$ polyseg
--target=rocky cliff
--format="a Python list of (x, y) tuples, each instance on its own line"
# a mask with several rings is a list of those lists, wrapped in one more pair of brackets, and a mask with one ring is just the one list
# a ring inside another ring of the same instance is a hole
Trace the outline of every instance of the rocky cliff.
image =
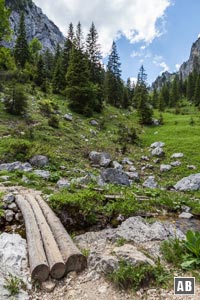
[(52, 53), (54, 51), (58, 43), (62, 45), (64, 42), (64, 37), (56, 25), (44, 14), (40, 8), (36, 6), (32, 0), (7, 0), (5, 1), (7, 8), (8, 6), (11, 10), (10, 22), (13, 33), (12, 40), (5, 45), (13, 48), (17, 35), (18, 25), (21, 11), (24, 11), (26, 28), (28, 41), (31, 41), (32, 38), (35, 37), (39, 39), (43, 46), (43, 50), (49, 49)]
[(193, 44), (191, 50), (189, 59), (181, 65), (179, 72), (182, 76), (183, 80), (185, 80), (190, 73), (195, 69), (199, 72), (200, 72), (200, 38), (198, 38), (198, 40), (194, 43)]
[(152, 83), (152, 87), (155, 88), (159, 89), (167, 82), (172, 82), (176, 74), (178, 74), (183, 77), (182, 78), (184, 81), (195, 68), (199, 73), (200, 71), (200, 38), (198, 38), (197, 41), (194, 42), (192, 46), (189, 59), (181, 65), (179, 71), (176, 73), (170, 73), (166, 71), (167, 72), (162, 73), (162, 75), (158, 76), (156, 80)]

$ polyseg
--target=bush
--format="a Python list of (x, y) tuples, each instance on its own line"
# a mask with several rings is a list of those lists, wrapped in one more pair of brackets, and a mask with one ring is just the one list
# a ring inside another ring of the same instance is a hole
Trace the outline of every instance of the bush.
[(26, 112), (28, 104), (28, 99), (25, 93), (22, 85), (18, 84), (13, 84), (13, 86), (10, 90), (8, 94), (5, 99), (4, 103), (6, 111), (11, 114), (16, 115), (22, 115)]
[(139, 139), (139, 138), (137, 134), (137, 130), (133, 127), (129, 128), (129, 127), (122, 125), (121, 125), (119, 130), (118, 133), (119, 137), (118, 139), (119, 143), (123, 145), (126, 144), (137, 144)]
[(59, 128), (59, 120), (57, 116), (56, 115), (52, 115), (48, 120), (48, 125), (54, 128)]
[(42, 116), (47, 117), (51, 117), (52, 114), (56, 114), (55, 113), (58, 109), (58, 105), (53, 102), (54, 101), (47, 100), (43, 100), (39, 102), (39, 106), (40, 112), (42, 115)]

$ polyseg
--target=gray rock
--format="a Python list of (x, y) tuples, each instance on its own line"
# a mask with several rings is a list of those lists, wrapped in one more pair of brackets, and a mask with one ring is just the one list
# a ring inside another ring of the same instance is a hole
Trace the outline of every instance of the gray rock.
[(157, 148), (157, 147), (161, 148), (165, 146), (165, 143), (161, 142), (161, 141), (157, 142), (152, 143), (150, 147), (153, 148)]
[[(22, 280), (26, 284), (28, 289), (32, 288), (29, 283), (28, 259), (27, 258), (27, 249), (26, 240), (22, 239), (20, 235), (16, 234), (10, 234), (4, 233), (0, 235), (0, 300), (7, 300), (11, 299), (9, 291), (4, 287), (6, 278), (10, 277), (8, 275), (14, 276)], [(28, 293), (21, 288), (20, 289), (19, 293), (15, 299), (22, 300), (28, 300), (29, 298)]]
[(92, 126), (98, 126), (100, 124), (95, 120), (91, 120), (90, 123)]
[(97, 135), (97, 132), (95, 130), (91, 129), (90, 128), (90, 133), (95, 136)]
[(16, 213), (15, 216), (15, 220), (19, 222), (21, 222), (23, 219), (23, 217), (22, 213), (18, 212), (20, 213)]
[(48, 157), (43, 155), (37, 155), (33, 156), (30, 160), (31, 165), (37, 167), (43, 167), (47, 165), (48, 163)]
[(8, 222), (12, 222), (14, 218), (15, 213), (11, 210), (5, 210), (5, 214), (4, 212), (5, 216), (5, 220)]
[(163, 154), (165, 154), (163, 149), (159, 147), (155, 148), (154, 148), (151, 153), (152, 156), (156, 156), (161, 157), (165, 155)]
[(171, 166), (176, 167), (181, 165), (181, 162), (177, 160), (178, 161), (174, 161), (170, 163)]
[(76, 178), (71, 180), (71, 183), (76, 184), (81, 184), (86, 185), (92, 182), (92, 181), (95, 182), (97, 181), (96, 175), (95, 177), (94, 175), (89, 173), (90, 174), (85, 175), (87, 176)]
[(122, 164), (134, 165), (133, 164), (133, 163), (129, 158), (125, 158), (122, 160)]
[(109, 153), (104, 152), (100, 152), (92, 151), (89, 155), (89, 159), (91, 160), (92, 164), (99, 165), (103, 167), (108, 167), (111, 162), (111, 158)]
[(105, 274), (109, 274), (114, 271), (118, 267), (119, 263), (117, 258), (113, 256), (108, 254), (106, 255), (97, 255), (96, 253), (92, 253), (89, 257), (88, 262), (88, 266), (92, 269), (94, 269), (99, 272)]
[(102, 170), (101, 175), (102, 178), (104, 182), (108, 183), (117, 184), (126, 185), (130, 185), (129, 179), (128, 175), (124, 172), (117, 169), (111, 168), (106, 169)]
[(65, 114), (64, 117), (65, 120), (69, 121), (73, 121), (73, 116), (70, 114)]
[(191, 209), (190, 207), (186, 205), (182, 205), (181, 208), (183, 211), (184, 212), (188, 213)]
[(18, 212), (18, 208), (16, 204), (17, 203), (12, 202), (14, 203), (12, 203), (8, 205), (8, 209), (11, 210), (16, 213)]
[(154, 119), (153, 118), (152, 123), (154, 126), (159, 126), (160, 125), (160, 121), (158, 119)]
[(130, 166), (129, 171), (130, 172), (135, 172), (136, 170), (137, 169), (133, 166)]
[(122, 170), (123, 168), (123, 166), (119, 163), (117, 161), (113, 161), (112, 164), (113, 168), (115, 169)]
[(176, 190), (183, 191), (190, 191), (199, 190), (200, 188), (200, 173), (196, 173), (198, 174), (192, 174), (187, 177), (185, 177), (176, 183), (174, 187)]
[(57, 184), (56, 184), (59, 189), (65, 188), (69, 188), (70, 187), (70, 183), (67, 179), (61, 178), (63, 179), (58, 180)]
[(24, 175), (23, 174), (22, 179), (23, 182), (28, 184), (29, 182), (30, 184), (30, 180)]
[(17, 162), (9, 163), (0, 164), (0, 171), (5, 170), (9, 172), (17, 170), (22, 170), (20, 171), (28, 172), (32, 171), (32, 166), (28, 163), (22, 163), (18, 161)]
[(38, 175), (37, 176), (42, 178), (48, 180), (50, 176), (50, 172), (49, 171), (41, 170), (34, 170), (34, 174)]
[(15, 196), (12, 194), (8, 194), (3, 197), (3, 202), (7, 204), (10, 204), (14, 202), (15, 200)]
[(143, 156), (142, 155), (141, 160), (148, 161), (149, 161), (149, 157), (147, 156)]
[(65, 38), (56, 25), (44, 14), (40, 8), (35, 5), (33, 1), (27, 1), (23, 3), (25, 3), (24, 8), (16, 10), (15, 1), (6, 1), (6, 5), (7, 5), (11, 8), (10, 25), (13, 32), (12, 39), (8, 42), (3, 43), (8, 47), (13, 48), (17, 37), (17, 33), (21, 10), (23, 9), (24, 14), (25, 18), (25, 23), (27, 38), (29, 43), (35, 37), (39, 39), (43, 46), (43, 51), (48, 50), (53, 53), (55, 52), (57, 44), (64, 45)]
[(168, 238), (169, 237), (173, 237), (178, 236), (176, 237), (184, 238), (184, 234), (179, 230), (175, 230), (175, 228), (172, 224), (168, 223), (167, 224), (159, 222), (156, 222), (152, 224), (149, 224), (146, 222), (140, 217), (131, 217), (121, 224), (117, 229), (115, 233), (115, 239), (118, 238), (122, 238), (135, 243), (141, 243), (150, 241), (155, 240), (164, 240)]
[(42, 283), (41, 285), (41, 289), (46, 292), (48, 293), (52, 293), (54, 290), (56, 286), (56, 283), (50, 280), (47, 281)]
[(158, 187), (158, 183), (155, 181), (155, 177), (153, 176), (149, 176), (145, 181), (143, 184), (144, 187), (151, 188), (157, 188)]
[(194, 165), (187, 165), (187, 168), (191, 170), (195, 170), (196, 168), (196, 166)]
[(4, 181), (8, 181), (10, 178), (10, 176), (2, 175), (4, 176), (0, 176), (0, 179)]
[(179, 218), (190, 219), (194, 216), (190, 213), (188, 212), (182, 212), (179, 216)]
[(134, 266), (139, 265), (145, 263), (152, 265), (154, 265), (154, 262), (141, 252), (134, 246), (129, 244), (122, 245), (124, 246), (114, 248), (112, 252), (114, 253), (119, 260), (124, 260)]
[(170, 165), (161, 164), (160, 167), (160, 171), (162, 172), (166, 172), (171, 170), (172, 168), (172, 166)]
[(172, 154), (171, 158), (177, 158), (175, 159), (180, 158), (181, 158), (185, 155), (182, 153), (175, 153), (173, 154)]
[(138, 181), (140, 180), (138, 172), (124, 172), (128, 175), (129, 179), (130, 179), (137, 182)]

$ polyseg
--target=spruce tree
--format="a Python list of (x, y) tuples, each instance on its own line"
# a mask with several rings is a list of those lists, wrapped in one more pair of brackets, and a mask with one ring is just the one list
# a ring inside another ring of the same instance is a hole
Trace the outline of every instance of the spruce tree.
[(37, 70), (36, 75), (34, 80), (37, 85), (45, 92), (46, 92), (47, 86), (47, 81), (46, 70), (43, 58), (42, 54), (41, 56), (40, 54), (37, 65)]
[(179, 85), (179, 80), (178, 75), (176, 75), (172, 83), (170, 94), (170, 107), (176, 107), (178, 104), (179, 98), (180, 100)]
[(134, 94), (135, 103), (137, 103), (137, 107), (139, 118), (139, 123), (142, 125), (151, 125), (152, 123), (152, 118), (153, 112), (152, 108), (150, 104), (147, 86), (146, 79), (147, 81), (147, 76), (146, 74), (143, 66), (141, 66), (141, 67), (138, 74), (138, 79), (137, 84), (135, 90), (135, 96)]
[(84, 47), (83, 38), (83, 34), (81, 24), (82, 23), (78, 22), (76, 30), (75, 41), (75, 45), (77, 49), (83, 51)]
[(195, 85), (194, 96), (194, 104), (200, 108), (200, 75), (198, 75)]
[(158, 106), (159, 100), (159, 96), (156, 88), (154, 86), (152, 97), (152, 104), (154, 108), (157, 108)]
[(66, 94), (68, 99), (70, 103), (70, 107), (75, 111), (82, 114), (89, 116), (93, 113), (97, 103), (97, 86), (93, 84), (89, 81), (89, 75), (88, 62), (86, 56), (80, 50), (73, 46), (70, 56), (69, 66), (67, 71), (66, 78), (67, 83)]
[(107, 99), (108, 103), (117, 107), (121, 106), (123, 102), (123, 84), (121, 78), (121, 71), (120, 67), (121, 65), (118, 53), (117, 52), (117, 47), (115, 42), (113, 42), (111, 52), (108, 59), (106, 79), (107, 89)]
[(133, 98), (134, 94), (134, 83), (132, 83), (130, 78), (128, 78), (126, 84), (127, 91), (128, 95), (128, 105), (132, 105)]
[(195, 85), (194, 79), (193, 77), (193, 73), (190, 73), (187, 79), (187, 85), (186, 90), (187, 98), (190, 102), (191, 101), (193, 100)]
[(14, 49), (14, 55), (16, 63), (20, 68), (24, 69), (26, 63), (29, 59), (30, 54), (29, 53), (29, 48), (27, 40), (25, 24), (24, 13), (22, 13), (20, 17), (19, 27), (18, 29), (18, 33)]

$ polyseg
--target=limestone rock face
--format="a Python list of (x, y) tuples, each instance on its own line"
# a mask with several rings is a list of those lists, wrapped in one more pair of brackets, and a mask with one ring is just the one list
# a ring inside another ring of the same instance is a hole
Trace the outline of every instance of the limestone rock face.
[[(3, 286), (6, 284), (5, 280), (11, 273), (11, 276), (15, 276), (20, 279), (22, 279), (27, 285), (29, 276), (28, 267), (26, 241), (22, 239), (20, 235), (16, 234), (10, 234), (4, 233), (0, 235), (0, 300), (7, 300), (11, 299), (9, 291)], [(21, 289), (16, 299), (21, 300), (25, 300), (29, 299), (28, 293)]]
[(48, 18), (45, 14), (43, 14), (42, 10), (38, 7), (30, 0), (24, 1), (26, 3), (21, 5), (15, 0), (6, 0), (5, 3), (7, 7), (11, 8), (12, 11), (10, 17), (10, 23), (13, 33), (12, 40), (6, 43), (5, 46), (10, 47), (8, 48), (13, 48), (17, 35), (18, 26), (20, 17), (20, 12), (22, 11), (24, 12), (28, 43), (35, 37), (41, 42), (43, 46), (43, 51), (48, 49), (52, 52), (54, 52), (57, 44), (63, 45), (65, 39), (63, 35), (55, 24), (50, 20)]

